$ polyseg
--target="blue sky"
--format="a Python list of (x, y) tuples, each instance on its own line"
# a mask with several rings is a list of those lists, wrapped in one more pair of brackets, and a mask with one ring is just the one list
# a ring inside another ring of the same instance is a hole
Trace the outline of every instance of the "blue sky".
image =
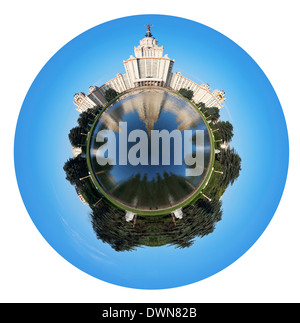
[[(97, 26), (80, 35), (68, 43), (50, 59), (38, 75), (28, 92), (21, 109), (16, 131), (15, 144), (15, 164), (18, 183), (24, 203), (34, 223), (43, 236), (58, 253), (78, 268), (102, 280), (122, 286), (153, 289), (177, 287), (195, 282), (210, 276), (225, 268), (245, 253), (260, 236), (272, 218), (280, 200), (285, 182), (288, 165), (288, 137), (282, 109), (273, 88), (260, 68), (242, 49), (225, 36), (201, 24), (181, 18), (158, 15), (143, 15), (123, 18)], [(133, 54), (133, 47), (138, 45), (146, 31), (144, 24), (153, 24), (152, 32), (171, 59), (175, 59), (173, 72), (180, 71), (185, 76), (198, 83), (209, 83), (212, 90), (217, 88), (226, 92), (226, 102), (221, 114), (223, 120), (228, 120), (233, 124), (235, 136), (231, 144), (238, 152), (242, 159), (242, 171), (236, 183), (228, 188), (223, 198), (223, 219), (217, 225), (214, 233), (204, 238), (196, 240), (193, 246), (182, 250), (171, 247), (141, 248), (133, 252), (116, 253), (110, 246), (96, 239), (89, 220), (89, 208), (80, 202), (73, 187), (66, 181), (62, 166), (72, 154), (67, 135), (70, 129), (75, 126), (79, 115), (72, 102), (74, 93), (82, 91), (87, 92), (90, 85), (100, 85), (114, 77), (120, 72), (124, 73), (123, 61)]]

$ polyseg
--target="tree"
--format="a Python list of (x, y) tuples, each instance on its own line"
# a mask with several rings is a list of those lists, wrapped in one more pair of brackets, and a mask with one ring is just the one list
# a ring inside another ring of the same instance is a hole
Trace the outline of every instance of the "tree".
[(82, 127), (78, 126), (71, 129), (69, 135), (69, 139), (72, 146), (77, 147), (81, 147), (84, 143), (86, 139), (85, 132), (86, 134), (86, 129)]
[(220, 153), (216, 155), (217, 160), (219, 161), (222, 166), (223, 171), (223, 175), (220, 180), (221, 184), (226, 186), (230, 184), (232, 185), (234, 182), (239, 176), (239, 174), (241, 170), (241, 159), (240, 157), (233, 148), (231, 149), (225, 150), (221, 150), (221, 152)]
[(183, 88), (182, 87), (179, 91), (180, 94), (190, 100), (193, 98), (194, 92), (191, 90)]
[(79, 156), (75, 157), (77, 158), (71, 158), (66, 161), (63, 167), (63, 168), (66, 174), (66, 179), (73, 185), (79, 184), (80, 183), (80, 179), (88, 174), (88, 170), (86, 160), (83, 158)]
[(89, 109), (83, 112), (82, 112), (77, 120), (79, 127), (83, 128), (87, 130), (90, 128), (90, 125), (93, 121), (95, 117), (94, 110), (95, 109)]
[(226, 142), (230, 142), (233, 136), (233, 128), (232, 124), (228, 121), (224, 122), (225, 121), (221, 121), (217, 123), (218, 132), (223, 140)]
[(139, 244), (140, 235), (133, 229), (132, 224), (125, 221), (125, 212), (121, 210), (115, 208), (101, 201), (93, 210), (90, 216), (93, 228), (96, 234), (97, 238), (102, 240), (102, 242), (107, 243), (116, 251), (130, 251), (135, 249)]
[(204, 110), (202, 111), (205, 112), (207, 108), (206, 109), (205, 103), (201, 102), (200, 101), (197, 105), (200, 110)]
[(216, 122), (219, 118), (220, 117), (219, 110), (217, 107), (213, 107), (209, 108), (203, 108), (203, 112), (208, 116), (206, 117), (209, 117), (212, 122)]
[(106, 91), (104, 95), (106, 100), (109, 102), (114, 99), (114, 98), (118, 96), (118, 91), (117, 93), (114, 89), (110, 88), (107, 90)]
[(147, 217), (139, 216), (135, 226), (131, 223), (125, 221), (125, 212), (110, 206), (102, 200), (99, 202), (90, 215), (93, 228), (96, 234), (97, 238), (108, 244), (117, 251), (130, 251), (141, 246), (152, 246), (172, 245), (178, 248), (185, 248), (189, 247), (193, 244), (196, 237), (203, 237), (213, 232), (215, 228), (216, 223), (222, 219), (222, 203), (218, 199), (214, 199), (210, 202), (201, 198), (192, 205), (187, 206), (183, 208), (184, 217), (180, 220), (176, 220), (176, 227), (170, 215)]

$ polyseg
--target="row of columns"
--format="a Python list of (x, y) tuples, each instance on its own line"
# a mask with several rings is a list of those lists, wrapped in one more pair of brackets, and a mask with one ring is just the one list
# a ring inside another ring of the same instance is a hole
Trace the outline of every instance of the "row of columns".
[(135, 87), (146, 86), (162, 86), (160, 87), (164, 86), (164, 82), (162, 81), (139, 81), (135, 83)]

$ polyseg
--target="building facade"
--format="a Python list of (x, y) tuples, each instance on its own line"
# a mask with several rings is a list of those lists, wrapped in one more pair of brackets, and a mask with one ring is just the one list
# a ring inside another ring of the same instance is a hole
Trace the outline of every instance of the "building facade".
[(178, 91), (182, 88), (192, 90), (194, 93), (192, 100), (196, 103), (202, 102), (208, 107), (215, 107), (222, 108), (225, 98), (225, 92), (218, 90), (211, 91), (208, 84), (203, 84), (199, 85), (186, 77), (182, 76), (180, 72), (174, 73), (172, 71), (175, 61), (169, 58), (167, 54), (163, 55), (164, 47), (158, 45), (158, 41), (152, 36), (151, 29), (152, 25), (146, 25), (147, 29), (147, 33), (138, 46), (133, 48), (135, 56), (131, 55), (127, 60), (123, 62), (125, 69), (125, 74), (118, 73), (117, 76), (99, 87), (95, 86), (90, 86), (88, 94), (81, 92), (74, 95), (74, 102), (79, 112), (87, 111), (87, 109), (105, 105), (107, 102), (105, 98), (105, 91), (111, 88), (120, 93), (139, 87), (150, 86), (154, 86), (163, 87)]

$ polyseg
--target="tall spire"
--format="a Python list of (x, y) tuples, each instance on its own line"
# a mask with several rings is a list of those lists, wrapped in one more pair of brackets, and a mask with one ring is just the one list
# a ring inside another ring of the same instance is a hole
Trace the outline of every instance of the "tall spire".
[(148, 25), (150, 24), (144, 26), (147, 27), (147, 31), (145, 36), (148, 37), (152, 37), (152, 34), (150, 28), (154, 26), (152, 25)]

